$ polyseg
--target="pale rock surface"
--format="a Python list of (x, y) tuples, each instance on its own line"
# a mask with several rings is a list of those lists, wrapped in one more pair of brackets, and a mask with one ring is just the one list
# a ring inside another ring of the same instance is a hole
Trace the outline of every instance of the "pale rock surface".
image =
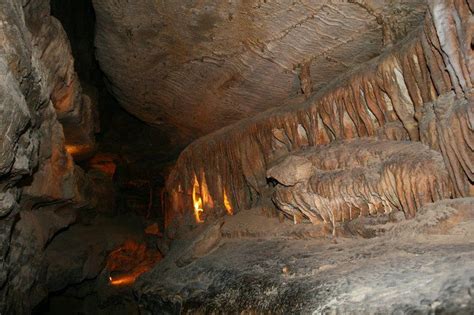
[(303, 156), (292, 155), (282, 159), (284, 160), (272, 167), (267, 171), (267, 177), (272, 178), (276, 180), (280, 183), (286, 186), (292, 186), (300, 182), (304, 182), (311, 177), (313, 170), (313, 166), (310, 160)]
[[(238, 226), (232, 223), (236, 217), (226, 217), (222, 230), (226, 236), (215, 250), (185, 266), (177, 266), (174, 259), (182, 250), (182, 246), (172, 247), (168, 256), (150, 272), (140, 278), (134, 289), (142, 312), (175, 314), (184, 313), (221, 313), (332, 314), (470, 314), (474, 309), (474, 299), (471, 292), (474, 288), (473, 198), (460, 198), (455, 200), (444, 200), (422, 207), (415, 219), (398, 222), (372, 223), (366, 220), (361, 229), (378, 231), (368, 240), (360, 237), (344, 238), (321, 238), (319, 226), (307, 225), (307, 233), (301, 234), (301, 225), (284, 224), (251, 210), (241, 211), (245, 214), (254, 213), (239, 218), (243, 223), (246, 218), (248, 223)], [(312, 238), (308, 227), (312, 227), (316, 238)], [(256, 221), (265, 226), (262, 230), (252, 221)]]
[(143, 120), (153, 124), (170, 124), (188, 141), (270, 108), (304, 100), (312, 90), (318, 90), (339, 74), (380, 54), (383, 49), (401, 39), (411, 30), (419, 25), (427, 8), (424, 0), (318, 1), (262, 0), (240, 1), (158, 1), (151, 0), (135, 1), (93, 0), (97, 18), (97, 58), (110, 83), (110, 89), (125, 109)]
[(191, 263), (195, 260), (208, 254), (217, 247), (221, 239), (221, 229), (224, 222), (220, 220), (211, 225), (207, 226), (201, 231), (197, 231), (194, 233), (195, 237), (193, 237), (190, 243), (183, 251), (182, 255), (176, 260), (176, 264), (181, 267), (187, 265)]
[[(350, 141), (336, 142), (323, 146), (317, 146), (310, 149), (292, 153), (311, 164), (312, 168), (295, 179), (296, 185), (288, 187), (287, 182), (284, 181), (277, 185), (273, 199), (277, 207), (292, 217), (295, 222), (299, 222), (303, 219), (308, 219), (314, 224), (325, 222), (334, 226), (336, 222), (347, 221), (363, 216), (386, 214), (396, 211), (403, 211), (407, 217), (414, 217), (416, 213), (423, 205), (453, 196), (453, 188), (441, 154), (420, 143), (367, 139), (357, 139)], [(298, 168), (298, 164), (288, 164), (287, 160), (296, 161), (290, 156), (270, 169), (280, 175)], [(279, 183), (280, 177), (274, 177)], [(272, 176), (271, 172), (267, 175)]]

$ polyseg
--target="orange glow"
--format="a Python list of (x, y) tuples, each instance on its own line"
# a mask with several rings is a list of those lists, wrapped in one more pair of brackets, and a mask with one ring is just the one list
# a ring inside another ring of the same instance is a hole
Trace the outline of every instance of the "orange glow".
[(162, 236), (162, 232), (161, 234), (159, 227), (157, 223), (154, 223), (146, 227), (145, 232), (145, 234), (153, 235)]
[(112, 179), (116, 171), (117, 165), (116, 167), (115, 161), (117, 158), (115, 155), (106, 153), (99, 153), (95, 155), (88, 161), (88, 164), (91, 169), (95, 169), (98, 170), (107, 175)]
[(205, 178), (205, 174), (203, 172), (203, 177), (201, 187), (201, 193), (203, 201), (203, 205), (207, 208), (214, 208), (214, 204), (211, 196), (208, 189), (207, 183)]
[(193, 189), (192, 194), (195, 218), (197, 223), (203, 223), (204, 221), (201, 217), (201, 216), (204, 211), (202, 204), (202, 200), (200, 196), (198, 196), (198, 192), (200, 192), (200, 186), (196, 176), (195, 174), (194, 178)]
[(162, 257), (159, 252), (147, 249), (146, 245), (137, 243), (134, 241), (126, 241), (123, 245), (110, 253), (108, 257), (106, 267), (109, 272), (119, 274), (117, 275), (109, 275), (109, 283), (114, 286), (128, 285), (133, 284), (138, 277), (152, 268), (156, 262), (158, 262)]
[(69, 154), (73, 156), (77, 154), (82, 152), (85, 149), (80, 145), (66, 145), (66, 150)]
[(118, 277), (114, 279), (111, 277), (109, 277), (109, 281), (111, 285), (116, 286), (126, 285), (133, 284), (135, 281), (137, 277), (132, 275), (131, 276), (125, 275), (127, 276)]
[(223, 197), (224, 201), (224, 205), (228, 214), (231, 215), (233, 215), (233, 209), (231, 204), (228, 198), (227, 193), (225, 188), (224, 187)]
[(85, 156), (91, 152), (93, 151), (93, 147), (89, 145), (84, 145), (80, 144), (76, 145), (71, 144), (67, 144), (65, 147), (67, 152), (74, 158), (76, 158), (80, 156)]

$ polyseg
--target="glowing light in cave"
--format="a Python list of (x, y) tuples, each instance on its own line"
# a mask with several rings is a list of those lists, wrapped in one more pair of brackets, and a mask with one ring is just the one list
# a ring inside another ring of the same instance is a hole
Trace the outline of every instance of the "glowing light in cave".
[(98, 153), (93, 156), (87, 163), (88, 163), (88, 167), (95, 170), (98, 170), (107, 175), (111, 178), (113, 178), (117, 168), (115, 161), (117, 159), (118, 159), (116, 155), (105, 153)]
[(109, 271), (109, 284), (113, 286), (124, 286), (133, 284), (140, 275), (150, 270), (162, 257), (158, 251), (147, 248), (146, 244), (141, 244), (131, 240), (127, 240), (124, 244), (110, 253), (107, 259), (106, 269)]
[(224, 205), (226, 209), (226, 210), (229, 215), (233, 215), (233, 209), (231, 204), (228, 198), (228, 196), (225, 188), (224, 187), (223, 196)]
[(203, 173), (201, 185), (200, 186), (201, 190), (201, 194), (203, 201), (203, 207), (206, 207), (206, 209), (213, 208), (214, 208), (214, 203), (212, 198), (209, 192), (206, 180), (205, 173)]
[(200, 186), (196, 176), (195, 174), (194, 178), (193, 189), (192, 194), (194, 210), (195, 219), (197, 223), (203, 223), (204, 221), (201, 217), (204, 211), (202, 204), (203, 204), (201, 197), (199, 195), (200, 190)]
[(81, 153), (82, 149), (80, 145), (66, 145), (66, 150), (69, 154), (74, 156), (75, 155), (79, 153)]
[(134, 283), (138, 275), (137, 276), (131, 275), (125, 275), (127, 276), (118, 277), (114, 279), (111, 277), (109, 277), (109, 280), (110, 284), (114, 286), (129, 285)]
[(66, 151), (74, 158), (83, 154), (87, 154), (93, 150), (93, 147), (89, 146), (91, 145), (75, 144), (67, 144), (66, 146), (65, 144)]

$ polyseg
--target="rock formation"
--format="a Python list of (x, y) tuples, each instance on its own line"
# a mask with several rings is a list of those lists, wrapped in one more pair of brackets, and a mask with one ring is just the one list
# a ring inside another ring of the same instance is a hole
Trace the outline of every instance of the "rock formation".
[[(416, 211), (424, 205), (440, 200), (450, 198), (453, 194), (451, 182), (443, 161), (441, 154), (417, 142), (382, 141), (361, 139), (349, 142), (345, 141), (338, 143), (334, 142), (325, 146), (318, 146), (294, 154), (305, 161), (295, 161), (291, 155), (269, 169), (267, 175), (279, 182), (273, 199), (277, 207), (289, 214), (295, 222), (301, 222), (303, 218), (308, 219), (314, 224), (327, 223), (335, 226), (336, 222), (350, 221), (360, 216), (386, 214), (399, 210), (403, 211), (407, 217), (411, 218), (415, 216)], [(300, 172), (304, 176), (287, 181), (291, 174), (299, 174), (292, 169), (301, 165), (306, 166), (308, 161), (310, 168)]]
[(75, 221), (74, 209), (87, 205), (86, 191), (87, 181), (83, 171), (76, 167), (70, 154), (88, 154), (94, 149), (95, 109), (88, 96), (82, 93), (74, 68), (67, 37), (59, 22), (49, 14), (49, 1), (40, 0), (26, 1), (5, 0), (0, 5), (0, 199), (0, 313), (26, 312), (48, 294), (43, 285), (45, 281), (41, 272), (44, 247), (58, 231)]
[[(369, 137), (380, 139), (420, 142), (441, 153), (456, 197), (472, 196), (473, 192), (474, 135), (473, 122), (474, 95), (472, 91), (473, 52), (470, 43), (474, 27), (472, 23), (472, 8), (468, 1), (431, 1), (423, 23), (403, 40), (372, 60), (339, 77), (301, 104), (281, 107), (229, 126), (196, 141), (183, 151), (167, 183), (171, 210), (168, 215), (168, 226), (194, 225), (192, 196), (195, 176), (200, 186), (200, 194), (213, 202), (203, 206), (203, 217), (211, 219), (225, 214), (224, 198), (236, 210), (249, 208), (264, 199), (268, 199), (270, 187), (267, 183), (266, 172), (277, 159), (289, 153), (308, 147), (315, 147), (346, 139)], [(413, 174), (406, 174), (410, 180), (416, 180), (416, 170)], [(444, 190), (443, 197), (449, 197), (448, 190)], [(399, 167), (405, 162), (400, 160)]]
[(318, 90), (338, 75), (376, 56), (386, 47), (401, 39), (422, 20), (427, 5), (422, 0), (372, 1), (290, 1), (286, 0), (268, 1), (259, 0), (243, 1), (184, 1), (176, 2), (93, 0), (97, 18), (97, 58), (110, 83), (110, 88), (123, 107), (141, 119), (154, 124), (171, 124), (185, 140), (193, 139), (270, 108), (303, 101), (311, 90)]
[[(255, 209), (242, 211), (233, 216), (224, 217), (225, 238), (209, 253), (190, 264), (177, 266), (186, 246), (177, 241), (168, 255), (150, 273), (143, 276), (135, 289), (142, 312), (179, 314), (184, 313), (267, 313), (286, 314), (290, 313), (311, 314), (343, 313), (352, 314), (434, 313), (445, 314), (470, 314), (474, 306), (474, 300), (472, 296), (474, 265), (474, 223), (473, 198), (460, 198), (452, 200), (444, 200), (421, 207), (415, 219), (372, 224), (367, 221), (356, 229), (358, 235), (370, 235), (371, 239), (338, 237), (337, 241), (324, 238), (321, 233), (312, 235), (303, 229), (318, 227), (310, 224), (294, 224), (265, 217)], [(235, 224), (240, 221), (246, 225)]]
[[(297, 0), (202, 1), (49, 0), (1, 0), (0, 11), (0, 314), (42, 312), (72, 299), (78, 312), (208, 313), (213, 312), (275, 313), (468, 312), (474, 309), (474, 88), (474, 3), (470, 0), (381, 0), (315, 1)], [(97, 143), (99, 99), (101, 112), (109, 113)], [(184, 146), (193, 140), (170, 169), (171, 162)], [(53, 11), (66, 20), (64, 25), (51, 15)], [(164, 176), (170, 172), (163, 190)]]

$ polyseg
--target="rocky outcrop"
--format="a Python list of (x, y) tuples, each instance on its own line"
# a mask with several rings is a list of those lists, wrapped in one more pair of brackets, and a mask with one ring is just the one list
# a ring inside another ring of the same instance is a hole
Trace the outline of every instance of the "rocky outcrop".
[[(318, 146), (298, 152), (286, 157), (268, 170), (267, 176), (278, 181), (273, 199), (278, 208), (284, 211), (297, 223), (305, 219), (310, 220), (313, 224), (326, 223), (334, 227), (339, 222), (349, 221), (362, 216), (386, 214), (396, 211), (403, 211), (408, 218), (414, 217), (417, 210), (429, 203), (451, 197), (453, 193), (452, 185), (441, 154), (418, 142), (382, 141), (371, 139), (358, 139), (352, 141), (334, 142), (324, 146)], [(305, 170), (293, 171), (301, 167)], [(295, 174), (302, 174), (296, 178)], [(299, 158), (296, 162), (295, 157)]]
[(265, 1), (259, 0), (243, 1), (183, 1), (177, 2), (97, 0), (93, 2), (97, 17), (97, 58), (110, 83), (109, 88), (125, 109), (143, 120), (153, 124), (169, 124), (188, 141), (270, 108), (303, 101), (312, 90), (318, 90), (338, 75), (378, 55), (384, 48), (398, 41), (421, 22), (426, 6), (423, 0), (318, 1)]
[(472, 8), (468, 1), (431, 1), (424, 22), (405, 39), (380, 56), (334, 80), (303, 103), (273, 110), (222, 129), (191, 144), (181, 155), (167, 182), (170, 210), (167, 216), (169, 227), (196, 224), (193, 218), (193, 191), (197, 186), (203, 203), (203, 218), (211, 219), (226, 214), (225, 199), (236, 211), (250, 207), (263, 199), (268, 199), (269, 191), (265, 172), (277, 158), (302, 148), (327, 144), (337, 140), (365, 137), (375, 137), (379, 139), (420, 141), (441, 153), (457, 196), (472, 196), (473, 157), (472, 148), (474, 133), (472, 126), (472, 112), (474, 104), (472, 85), (472, 68), (473, 53), (470, 45), (472, 30)]
[(75, 72), (67, 38), (59, 22), (49, 15), (49, 0), (19, 1), (7, 0), (0, 3), (0, 313), (26, 313), (48, 293), (38, 285), (45, 281), (40, 271), (45, 248), (57, 232), (65, 228), (75, 221), (75, 209), (87, 205), (87, 179), (82, 171), (75, 166), (69, 150), (81, 147), (81, 153), (90, 152), (95, 147), (94, 132), (94, 108), (88, 97), (83, 94)]
[(62, 124), (69, 152), (74, 156), (80, 154), (85, 156), (94, 150), (95, 142), (94, 133), (97, 127), (95, 118), (96, 110), (89, 96), (83, 93), (75, 69), (68, 38), (59, 21), (50, 15), (50, 2), (37, 0), (30, 3), (24, 7), (26, 27), (30, 35), (31, 47), (37, 47), (32, 50), (33, 57), (38, 59), (37, 70), (43, 77), (43, 84), (55, 110), (58, 119)]
[[(316, 233), (315, 238), (302, 234), (298, 229), (305, 226), (317, 230), (319, 226), (308, 224), (295, 225), (282, 223), (260, 216), (241, 216), (243, 211), (232, 217), (224, 217), (223, 231), (236, 219), (244, 220), (240, 226), (233, 225), (232, 239), (223, 239), (214, 251), (188, 265), (180, 266), (174, 262), (175, 257), (183, 253), (183, 246), (175, 242), (169, 254), (149, 273), (142, 277), (135, 288), (142, 313), (166, 313), (171, 314), (192, 313), (353, 314), (435, 313), (444, 314), (470, 314), (474, 308), (474, 299), (472, 295), (474, 268), (474, 223), (473, 198), (459, 198), (454, 200), (443, 200), (421, 208), (415, 219), (368, 226), (379, 233), (370, 239), (354, 238), (327, 239)], [(289, 233), (293, 228), (295, 233)]]

